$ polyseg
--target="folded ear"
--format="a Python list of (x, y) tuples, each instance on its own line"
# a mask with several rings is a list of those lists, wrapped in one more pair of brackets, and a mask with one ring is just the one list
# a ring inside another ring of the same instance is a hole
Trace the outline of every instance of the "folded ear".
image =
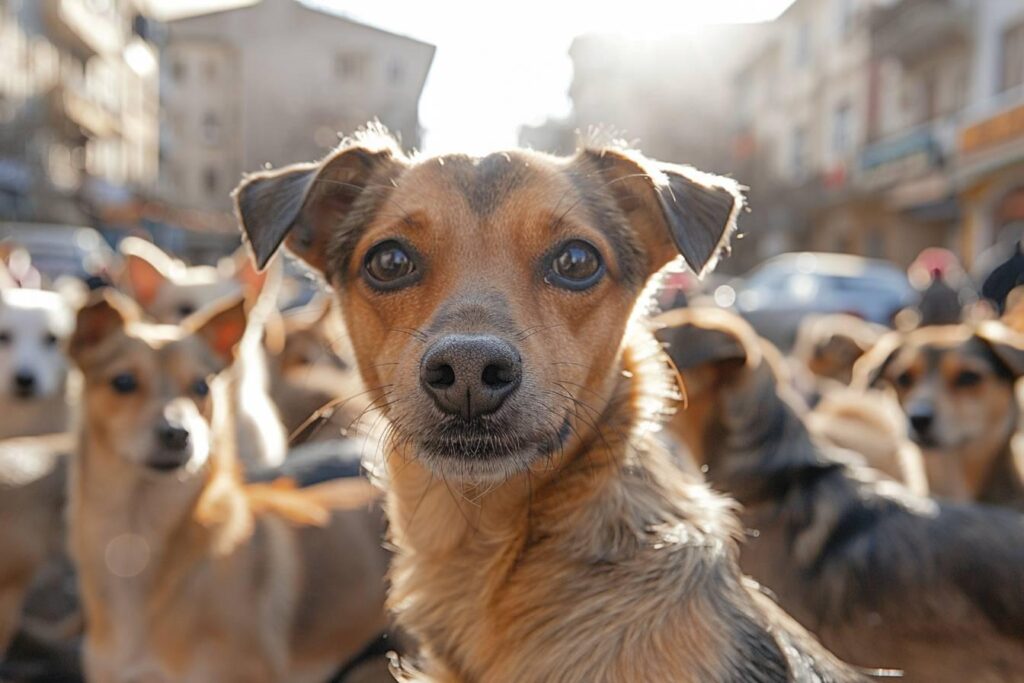
[(379, 203), (391, 188), (391, 181), (404, 165), (404, 157), (392, 137), (373, 131), (374, 135), (362, 135), (340, 147), (318, 163), (299, 164), (246, 176), (233, 193), (237, 216), (258, 268), (263, 269), (283, 242), (296, 255), (330, 279), (328, 268), (333, 258), (344, 256), (345, 238), (358, 234), (358, 228), (368, 222)]
[(995, 356), (1006, 368), (1013, 379), (1018, 379), (1024, 375), (1024, 336), (999, 321), (985, 321), (979, 325), (975, 333), (978, 338), (990, 347)]
[(194, 330), (194, 334), (208, 345), (215, 355), (226, 364), (230, 364), (235, 358), (237, 347), (244, 337), (248, 323), (248, 314), (245, 299), (238, 297), (211, 311), (204, 311), (196, 314), (182, 323), (187, 328)]
[(87, 354), (101, 344), (112, 335), (123, 330), (127, 323), (138, 318), (138, 313), (131, 302), (107, 287), (95, 294), (93, 298), (77, 312), (75, 329), (71, 337), (68, 349), (70, 357), (79, 365)]
[(877, 388), (883, 380), (885, 371), (896, 356), (903, 344), (903, 336), (898, 332), (894, 331), (886, 334), (880, 338), (876, 344), (856, 361), (853, 371), (853, 376), (850, 386), (858, 389)]
[(755, 365), (760, 362), (761, 357), (756, 334), (741, 318), (717, 309), (676, 309), (654, 318), (655, 336), (664, 346), (674, 366), (681, 371), (707, 364), (733, 363)]
[[(598, 181), (616, 198), (620, 208), (644, 239), (651, 258), (651, 272), (658, 270), (680, 253), (692, 271), (700, 276), (713, 269), (720, 255), (728, 251), (730, 238), (736, 227), (737, 216), (745, 204), (741, 186), (731, 179), (702, 172), (691, 167), (648, 160), (636, 152), (615, 148), (582, 150), (578, 158), (586, 168), (597, 168)], [(587, 172), (584, 177), (592, 181), (595, 173)]]

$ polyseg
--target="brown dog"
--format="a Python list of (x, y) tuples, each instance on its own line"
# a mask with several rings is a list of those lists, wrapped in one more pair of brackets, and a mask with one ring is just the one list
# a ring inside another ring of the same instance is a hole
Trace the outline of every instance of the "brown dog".
[(714, 308), (667, 312), (656, 320), (665, 327), (657, 333), (683, 377), (690, 406), (673, 418), (672, 429), (685, 438), (715, 488), (732, 494), (743, 505), (742, 524), (754, 532), (741, 550), (741, 566), (778, 596), (780, 604), (840, 657), (859, 665), (904, 670), (908, 682), (1024, 681), (1024, 516), (990, 506), (942, 504), (913, 495), (892, 482), (882, 482), (848, 454), (821, 446), (808, 432), (790, 387), (778, 379), (779, 353), (737, 316)]
[(369, 134), (345, 144), (322, 161), (249, 176), (236, 192), (237, 209), (258, 263), (264, 265), (282, 242), (322, 273), (338, 294), (362, 375), (389, 421), (385, 440), (391, 529), (397, 547), (390, 600), (402, 623), (424, 644), (427, 673), (447, 681), (847, 680), (856, 678), (742, 577), (735, 564), (734, 521), (728, 503), (679, 471), (651, 433), (653, 423), (674, 392), (656, 345), (634, 313), (649, 278), (681, 253), (697, 273), (708, 269), (726, 243), (743, 201), (734, 182), (617, 149), (588, 149), (569, 159), (518, 151), (478, 158), (456, 155), (417, 160), (406, 158), (389, 139)]
[(227, 414), (225, 375), (247, 324), (242, 303), (190, 317), (176, 327), (141, 324), (126, 303), (109, 294), (80, 311), (70, 353), (84, 375), (83, 419), (80, 450), (72, 473), (70, 545), (76, 562), (87, 625), (85, 667), (90, 681), (197, 681), (240, 682), (321, 681), (387, 627), (383, 606), (387, 558), (381, 546), (382, 515), (366, 503), (374, 497), (367, 482), (351, 480), (294, 491), (270, 484), (243, 486)]
[(1014, 384), (1024, 373), (1024, 338), (997, 321), (987, 321), (975, 326), (940, 326), (920, 328), (904, 335), (892, 333), (857, 365), (858, 386), (892, 386), (907, 417), (911, 436), (921, 449), (932, 495), (959, 500), (976, 500), (1024, 509), (1024, 477), (1021, 459), (1012, 446), (1019, 423), (1019, 409)]

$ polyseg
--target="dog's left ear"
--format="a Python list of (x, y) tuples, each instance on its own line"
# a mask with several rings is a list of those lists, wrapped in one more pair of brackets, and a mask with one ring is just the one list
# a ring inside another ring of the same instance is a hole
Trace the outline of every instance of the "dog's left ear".
[(596, 183), (615, 197), (620, 208), (640, 232), (649, 253), (651, 274), (681, 253), (692, 271), (700, 277), (714, 268), (720, 255), (728, 252), (730, 239), (736, 228), (738, 214), (745, 204), (741, 186), (731, 179), (702, 172), (691, 167), (652, 161), (633, 151), (615, 148), (582, 150), (576, 160), (583, 165), (583, 182)]
[(195, 335), (206, 343), (216, 356), (226, 364), (233, 362), (237, 349), (245, 334), (248, 323), (248, 313), (245, 298), (238, 297), (209, 312), (200, 312), (183, 322), (183, 326), (193, 330)]
[(247, 175), (233, 193), (237, 216), (258, 268), (263, 269), (282, 244), (330, 280), (327, 266), (332, 255), (327, 252), (368, 220), (377, 204), (391, 187), (391, 180), (404, 166), (404, 157), (393, 139), (378, 130), (343, 145), (319, 162), (292, 165), (281, 169)]
[(975, 335), (988, 346), (996, 357), (1006, 368), (1014, 380), (1024, 376), (1024, 336), (998, 321), (986, 321), (978, 325)]
[(128, 322), (138, 319), (139, 315), (132, 302), (122, 295), (108, 288), (104, 288), (95, 294), (93, 298), (78, 311), (74, 330), (69, 341), (68, 351), (71, 358), (79, 363), (89, 352), (115, 333), (123, 329)]
[(761, 360), (756, 333), (743, 321), (734, 315), (715, 309), (676, 309), (662, 314), (653, 320), (657, 340), (662, 343), (674, 366), (679, 370), (688, 370), (702, 365), (727, 363), (756, 365)]

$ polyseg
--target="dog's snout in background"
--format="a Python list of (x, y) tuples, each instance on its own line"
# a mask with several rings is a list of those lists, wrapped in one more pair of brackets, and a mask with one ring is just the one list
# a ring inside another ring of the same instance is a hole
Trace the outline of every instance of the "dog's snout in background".
[(933, 405), (924, 401), (911, 404), (908, 408), (907, 413), (911, 428), (919, 441), (926, 444), (932, 440), (930, 436), (935, 417), (935, 411)]
[(506, 341), (491, 335), (448, 335), (434, 342), (422, 357), (420, 368), (420, 385), (430, 394), (438, 408), (444, 413), (468, 421), (496, 412), (519, 387), (522, 376), (522, 360), (518, 350)]

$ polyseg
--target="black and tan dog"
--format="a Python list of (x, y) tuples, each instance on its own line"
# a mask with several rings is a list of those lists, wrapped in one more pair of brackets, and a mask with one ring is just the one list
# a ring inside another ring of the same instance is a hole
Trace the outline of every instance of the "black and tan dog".
[(857, 364), (858, 386), (892, 386), (909, 423), (909, 434), (920, 447), (932, 495), (959, 500), (975, 500), (1024, 509), (1024, 465), (1013, 447), (1020, 413), (1014, 385), (1024, 373), (1024, 337), (997, 321), (986, 321), (974, 326), (965, 325), (924, 327), (903, 335), (894, 332)]
[(673, 418), (672, 429), (685, 438), (715, 488), (732, 494), (743, 506), (742, 523), (754, 532), (741, 551), (741, 567), (777, 595), (779, 603), (835, 653), (856, 665), (905, 670), (906, 680), (931, 683), (973, 681), (1024, 681), (1024, 516), (995, 506), (946, 504), (913, 495), (895, 483), (880, 481), (851, 454), (823, 447), (811, 437), (789, 387), (777, 379), (778, 353), (737, 316), (713, 308), (668, 312), (656, 320), (665, 327), (657, 333), (683, 377), (690, 406)]
[(364, 380), (387, 418), (388, 511), (395, 546), (390, 604), (424, 647), (426, 673), (442, 681), (714, 681), (851, 680), (858, 675), (838, 662), (743, 577), (736, 566), (735, 521), (728, 502), (680, 472), (652, 434), (653, 423), (674, 392), (654, 341), (634, 313), (648, 279), (682, 252), (694, 271), (707, 270), (725, 245), (743, 201), (735, 183), (684, 167), (655, 163), (621, 149), (587, 149), (568, 159), (527, 152), (409, 159), (387, 138), (367, 133), (320, 161), (252, 175), (235, 191), (239, 214), (257, 261), (265, 264), (282, 242), (322, 273), (337, 292)]

